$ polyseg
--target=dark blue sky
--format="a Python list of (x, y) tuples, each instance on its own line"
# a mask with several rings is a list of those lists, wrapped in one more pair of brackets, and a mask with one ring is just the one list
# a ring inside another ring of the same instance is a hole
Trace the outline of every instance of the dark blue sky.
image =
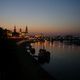
[(80, 32), (79, 30), (80, 28), (80, 0), (0, 0), (0, 25), (3, 26), (4, 26), (10, 29), (14, 29), (13, 28), (15, 24), (19, 29), (20, 27), (24, 29), (26, 25), (28, 25), (30, 32), (58, 32)]

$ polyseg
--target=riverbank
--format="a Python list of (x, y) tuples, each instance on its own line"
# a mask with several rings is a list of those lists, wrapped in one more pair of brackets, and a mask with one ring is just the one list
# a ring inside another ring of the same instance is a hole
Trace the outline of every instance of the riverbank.
[[(2, 64), (2, 73), (4, 80), (7, 80), (5, 79), (10, 80), (18, 79), (23, 80), (55, 80), (55, 78), (54, 78), (47, 73), (31, 55), (27, 54), (26, 50), (26, 46), (30, 45), (29, 44), (29, 43), (24, 41), (24, 42), (18, 45), (16, 45), (15, 41), (8, 40), (4, 43), (8, 43), (6, 44), (6, 48), (5, 46), (4, 48), (5, 44), (4, 45), (1, 51), (2, 53), (3, 54), (4, 52), (4, 55), (1, 56), (3, 57), (2, 62), (3, 66)], [(13, 43), (14, 46), (12, 46)], [(4, 42), (3, 40), (2, 42)]]

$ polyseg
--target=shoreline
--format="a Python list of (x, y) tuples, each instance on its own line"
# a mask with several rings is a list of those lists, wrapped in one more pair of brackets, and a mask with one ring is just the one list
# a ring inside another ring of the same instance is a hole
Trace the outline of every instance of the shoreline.
[(28, 80), (57, 80), (53, 77), (40, 66), (38, 62), (37, 64), (37, 61), (30, 55), (26, 53), (26, 46), (27, 46), (31, 43), (29, 43), (25, 41), (24, 41), (19, 45), (18, 46), (14, 40), (8, 40), (6, 41), (5, 39), (5, 43), (7, 43), (6, 47), (4, 49), (4, 42), (3, 40), (3, 44), (4, 52), (2, 48), (3, 54), (6, 50), (6, 53), (2, 56), (4, 61), (5, 62), (1, 62), (5, 64), (1, 65), (3, 66), (2, 69), (2, 75), (5, 76), (5, 80), (7, 79), (10, 80), (8, 79), (14, 80), (15, 79), (26, 80), (30, 79)]

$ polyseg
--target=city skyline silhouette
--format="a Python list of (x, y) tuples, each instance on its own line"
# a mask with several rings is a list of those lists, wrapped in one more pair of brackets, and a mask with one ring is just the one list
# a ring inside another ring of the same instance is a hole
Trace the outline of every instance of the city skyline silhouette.
[(80, 30), (80, 4), (79, 6), (80, 1), (78, 0), (64, 0), (66, 1), (62, 0), (61, 1), (59, 0), (13, 0), (15, 1), (9, 0), (1, 0), (0, 3), (0, 26), (2, 26), (4, 28), (8, 28), (9, 30), (13, 30), (15, 24), (18, 30), (21, 28), (24, 30), (26, 25), (29, 27), (29, 32), (37, 32), (50, 33), (54, 33), (56, 34), (61, 33), (65, 34), (63, 33), (78, 33), (80, 32), (79, 28)]

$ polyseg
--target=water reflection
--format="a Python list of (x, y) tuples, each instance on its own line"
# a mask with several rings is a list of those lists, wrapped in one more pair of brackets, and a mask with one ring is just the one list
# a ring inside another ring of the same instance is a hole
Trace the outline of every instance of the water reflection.
[(40, 42), (36, 44), (35, 42), (35, 45), (40, 46), (41, 45), (40, 49), (39, 50), (37, 56), (35, 53), (35, 48), (32, 48), (34, 47), (30, 45), (26, 46), (26, 51), (27, 55), (30, 55), (34, 57), (38, 63), (42, 64), (47, 63), (51, 62), (50, 61), (50, 52), (46, 50), (44, 44)]
[[(44, 43), (42, 42), (33, 43), (32, 46), (36, 49), (35, 54), (38, 55), (40, 49), (42, 48), (43, 50), (43, 48), (50, 52), (51, 54), (50, 55), (50, 59), (49, 64), (46, 64), (42, 65), (43, 68), (48, 71), (51, 75), (55, 76), (57, 80), (79, 80), (80, 79), (79, 75), (80, 71), (80, 46), (72, 45), (67, 45), (63, 43), (61, 43), (57, 41), (52, 42), (46, 41)], [(37, 44), (39, 45), (36, 45)]]
[(80, 46), (72, 45), (66, 45), (60, 42), (56, 41), (52, 42), (47, 41), (43, 42), (39, 42), (33, 43), (31, 44), (33, 48), (34, 47), (36, 50), (36, 54), (38, 54), (40, 48), (41, 49), (45, 49), (51, 52), (55, 49), (60, 49), (61, 51), (61, 49), (65, 50), (66, 49), (71, 49), (69, 50), (74, 49), (79, 49), (80, 47)]

